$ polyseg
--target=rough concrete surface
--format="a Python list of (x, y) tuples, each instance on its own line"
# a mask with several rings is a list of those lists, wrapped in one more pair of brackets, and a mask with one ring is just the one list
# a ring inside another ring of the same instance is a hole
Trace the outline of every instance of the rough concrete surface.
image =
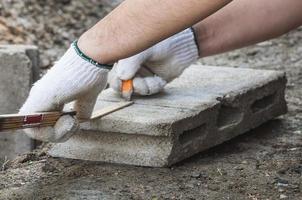
[[(278, 116), (286, 112), (286, 103), (284, 99), (284, 93), (286, 81), (285, 74), (281, 72), (262, 70), (245, 69), (222, 67), (213, 67), (198, 65), (194, 65), (185, 70), (181, 77), (167, 85), (163, 93), (149, 97), (133, 98), (135, 104), (105, 117), (83, 125), (81, 132), (64, 143), (55, 145), (49, 153), (55, 157), (61, 157), (137, 165), (158, 167), (169, 166), (192, 155), (226, 141), (255, 127), (268, 120)], [(122, 100), (109, 88), (100, 95), (95, 110), (111, 105)]]
[(231, 66), (243, 68), (270, 69), (286, 71), (288, 80), (286, 88), (286, 99), (288, 103), (288, 114), (268, 122), (244, 134), (205, 152), (200, 153), (169, 168), (153, 168), (107, 164), (100, 162), (79, 161), (67, 159), (49, 157), (46, 153), (48, 148), (40, 149), (33, 153), (20, 156), (13, 162), (3, 166), (5, 170), (0, 172), (0, 199), (106, 199), (127, 200), (131, 199), (144, 200), (157, 200), (168, 199), (191, 200), (196, 199), (215, 200), (219, 199), (242, 200), (274, 200), (279, 199), (300, 200), (302, 195), (302, 89), (302, 28), (280, 38), (229, 53), (207, 58), (200, 60), (201, 64), (220, 66)]
[[(25, 100), (33, 82), (39, 75), (38, 62), (38, 51), (36, 47), (27, 45), (0, 45), (0, 114), (16, 113)], [(18, 154), (27, 152), (32, 149), (32, 141), (21, 131), (16, 131), (12, 132), (6, 132), (0, 134), (0, 163), (8, 159), (12, 159), (18, 155)]]

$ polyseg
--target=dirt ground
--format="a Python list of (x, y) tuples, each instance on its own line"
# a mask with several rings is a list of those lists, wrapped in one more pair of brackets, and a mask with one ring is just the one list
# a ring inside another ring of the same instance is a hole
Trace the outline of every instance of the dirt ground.
[(40, 48), (41, 68), (50, 68), (56, 60), (65, 52), (66, 48), (86, 30), (97, 22), (101, 18), (111, 9), (103, 5), (102, 0), (91, 0), (87, 1), (81, 0), (53, 0), (49, 1), (39, 0), (0, 0), (0, 44), (25, 44), (36, 45)]
[(97, 162), (78, 161), (66, 159), (52, 158), (47, 155), (47, 146), (29, 154), (22, 155), (15, 160), (4, 164), (0, 173), (0, 199), (126, 199), (148, 199), (152, 200), (169, 199), (249, 199), (253, 200), (260, 199), (302, 199), (302, 50), (302, 30), (301, 28), (280, 38), (229, 53), (199, 60), (204, 64), (223, 66), (246, 67), (261, 69), (273, 69), (286, 71), (288, 79), (286, 97), (289, 109), (288, 113), (228, 142), (192, 157), (170, 168), (151, 168), (132, 166), (115, 165)]

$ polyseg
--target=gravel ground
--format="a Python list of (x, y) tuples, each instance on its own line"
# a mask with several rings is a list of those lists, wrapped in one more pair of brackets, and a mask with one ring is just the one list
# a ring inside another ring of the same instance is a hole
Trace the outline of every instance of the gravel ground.
[(300, 28), (280, 38), (229, 53), (211, 57), (199, 61), (204, 64), (222, 66), (247, 67), (261, 69), (272, 69), (286, 71), (288, 79), (286, 97), (289, 109), (288, 113), (228, 142), (192, 157), (170, 168), (152, 168), (116, 165), (102, 163), (51, 158), (47, 154), (47, 146), (32, 153), (20, 156), (15, 160), (2, 166), (0, 174), (0, 199), (150, 199), (154, 200), (161, 199), (296, 199), (302, 199), (302, 85), (302, 29)]
[(82, 0), (53, 0), (49, 1), (39, 0), (0, 0), (0, 43), (9, 44), (33, 44), (39, 47), (41, 54), (41, 68), (48, 68), (62, 55), (72, 42), (76, 39), (86, 30), (93, 25), (107, 13), (107, 7), (104, 7), (101, 0), (90, 0), (86, 1)]

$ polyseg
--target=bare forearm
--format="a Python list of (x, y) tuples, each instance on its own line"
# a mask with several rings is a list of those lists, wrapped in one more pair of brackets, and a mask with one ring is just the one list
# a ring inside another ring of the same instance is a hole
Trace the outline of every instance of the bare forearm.
[(79, 46), (84, 53), (96, 60), (102, 63), (109, 63), (131, 56), (176, 33), (194, 24), (210, 15), (231, 1), (231, 0), (152, 0), (127, 0), (118, 7), (102, 20), (80, 37), (79, 42)]
[(221, 53), (249, 45), (279, 36), (301, 25), (302, 25), (302, 0), (265, 0), (267, 1), (259, 0), (236, 0), (231, 3), (220, 10), (194, 26), (196, 32), (198, 37), (198, 41), (200, 48), (200, 53), (202, 57)]

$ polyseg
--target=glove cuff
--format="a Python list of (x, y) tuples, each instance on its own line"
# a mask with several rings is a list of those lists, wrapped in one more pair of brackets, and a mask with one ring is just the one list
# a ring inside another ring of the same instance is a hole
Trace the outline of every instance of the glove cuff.
[(88, 56), (82, 52), (79, 48), (77, 44), (77, 40), (75, 41), (71, 44), (72, 49), (73, 47), (75, 51), (81, 58), (94, 65), (97, 67), (106, 69), (111, 70), (113, 66), (114, 65), (104, 64), (99, 63)]
[(199, 53), (198, 46), (196, 42), (195, 35), (191, 27), (173, 36), (172, 37), (173, 42), (172, 43), (173, 45), (172, 50), (177, 57), (173, 59), (178, 63), (174, 63), (182, 66), (188, 66), (197, 61), (199, 57)]

